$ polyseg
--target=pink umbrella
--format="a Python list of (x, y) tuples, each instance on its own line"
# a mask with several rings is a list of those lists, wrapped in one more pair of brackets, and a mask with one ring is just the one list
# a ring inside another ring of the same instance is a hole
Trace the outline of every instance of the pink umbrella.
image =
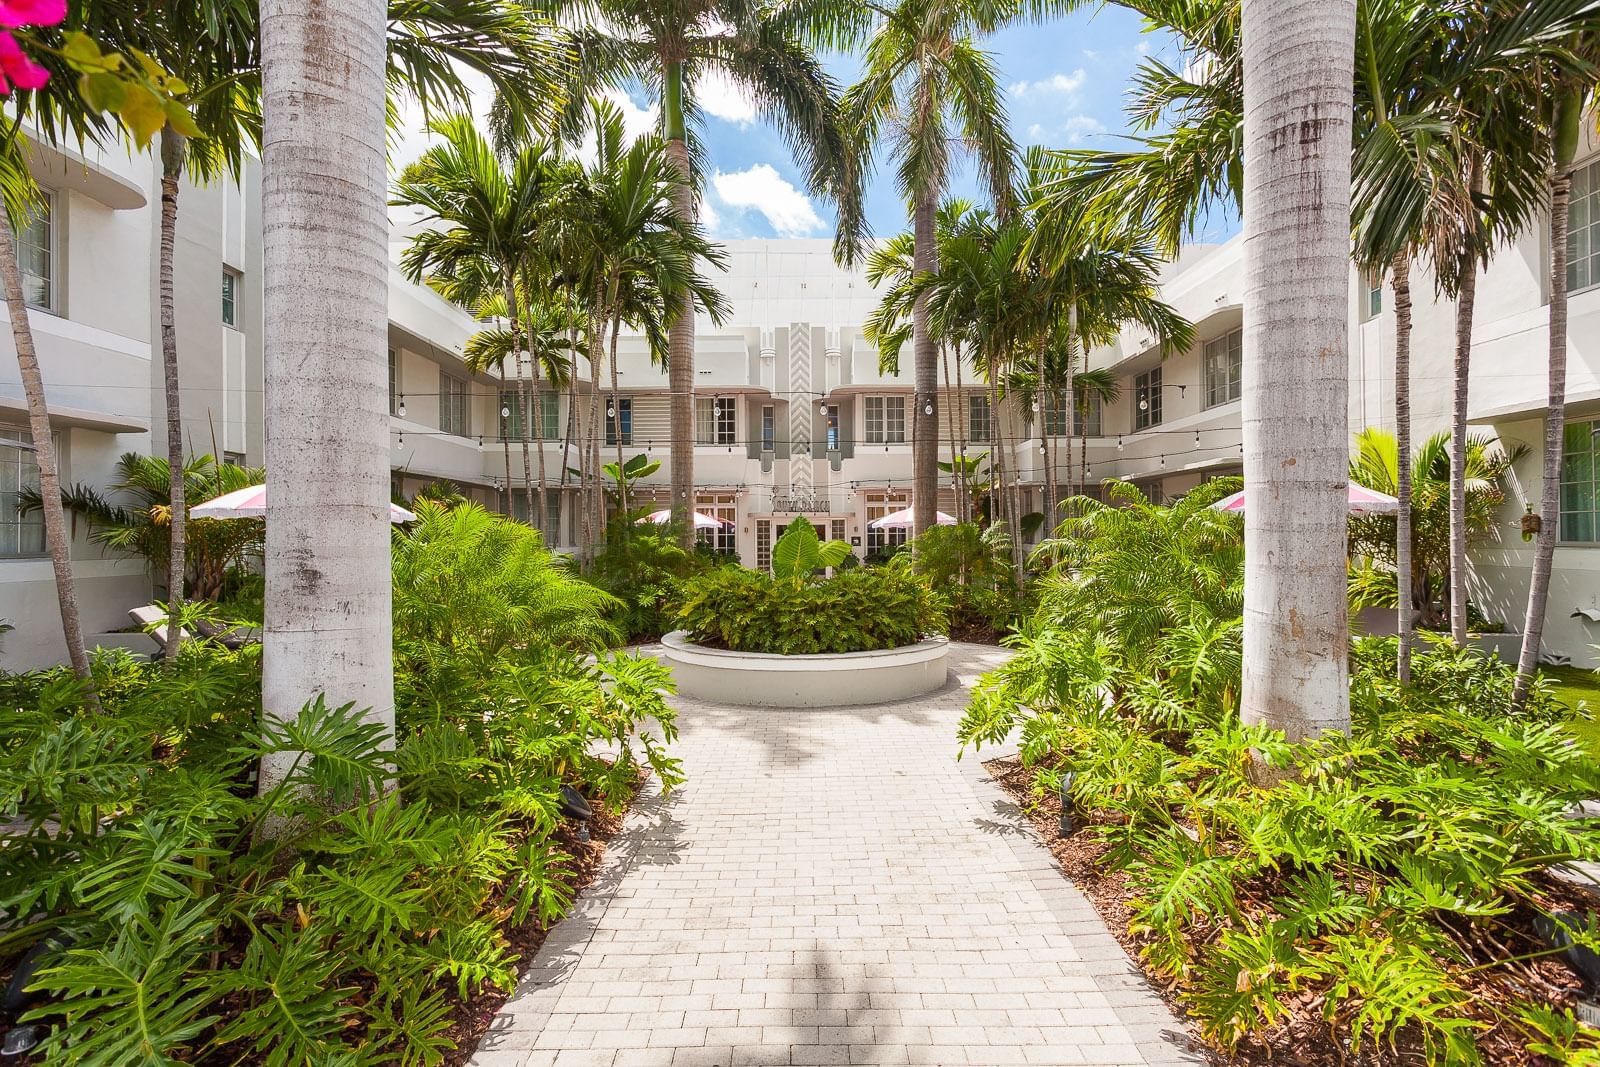
[[(256, 485), (227, 493), (190, 509), (190, 518), (230, 519), (252, 517), (264, 517), (267, 512), (266, 485)], [(413, 521), (418, 517), (412, 512), (391, 502), (390, 507), (390, 523), (399, 524)]]
[[(908, 528), (914, 526), (913, 510), (909, 508), (891, 513), (869, 523), (869, 528), (880, 529), (904, 527)], [(957, 521), (951, 516), (942, 512), (936, 512), (936, 525), (954, 525)]]
[[(1348, 488), (1349, 511), (1354, 514), (1395, 514), (1399, 508), (1397, 498), (1367, 488), (1351, 482)], [(1242, 490), (1212, 504), (1212, 509), (1220, 511), (1244, 513), (1246, 492)]]
[[(720, 529), (734, 524), (693, 511), (691, 515), (694, 527), (698, 529)], [(671, 521), (672, 515), (670, 509), (663, 509), (651, 513), (638, 520), (639, 523), (647, 523), (664, 524)]]

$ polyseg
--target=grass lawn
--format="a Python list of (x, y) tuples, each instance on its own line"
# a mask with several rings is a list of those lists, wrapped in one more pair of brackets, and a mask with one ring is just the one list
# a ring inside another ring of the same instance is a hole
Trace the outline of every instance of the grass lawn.
[[(1588, 669), (1570, 666), (1546, 666), (1541, 669), (1541, 675), (1553, 684), (1557, 696), (1576, 711), (1579, 700), (1586, 701), (1590, 714), (1600, 715), (1600, 673)], [(1600, 722), (1584, 718), (1574, 720), (1573, 729), (1596, 759), (1600, 759)]]

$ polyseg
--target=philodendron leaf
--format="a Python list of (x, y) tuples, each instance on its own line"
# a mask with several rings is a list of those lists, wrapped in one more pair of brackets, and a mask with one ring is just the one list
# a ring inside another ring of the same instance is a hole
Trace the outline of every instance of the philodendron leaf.
[(802, 517), (797, 517), (785, 530), (773, 547), (772, 566), (774, 576), (780, 578), (803, 578), (819, 566), (819, 550), (817, 534), (809, 521)]
[(819, 546), (818, 554), (820, 567), (838, 567), (851, 552), (850, 544), (841, 540), (831, 540)]

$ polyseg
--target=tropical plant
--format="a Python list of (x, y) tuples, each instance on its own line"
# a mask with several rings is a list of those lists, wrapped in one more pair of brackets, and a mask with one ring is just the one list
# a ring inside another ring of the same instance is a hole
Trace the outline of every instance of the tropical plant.
[(944, 604), (924, 578), (912, 572), (903, 556), (882, 567), (845, 569), (825, 580), (807, 581), (796, 575), (780, 578), (739, 567), (718, 567), (682, 582), (674, 618), (695, 643), (747, 652), (790, 655), (835, 654), (898, 647), (915, 643), (945, 628)]
[(992, 642), (1016, 621), (1022, 607), (1013, 582), (1011, 552), (1004, 526), (981, 527), (974, 522), (932, 527), (916, 540), (911, 555), (913, 571), (927, 579), (932, 587), (941, 591), (948, 602), (948, 620), (952, 635), (961, 639), (982, 639)]
[(821, 541), (810, 520), (801, 515), (790, 523), (772, 546), (772, 574), (774, 578), (798, 585), (827, 569), (838, 567), (851, 552), (850, 543), (840, 540)]
[[(667, 356), (661, 346), (676, 319), (698, 307), (719, 323), (727, 311), (724, 300), (698, 271), (702, 261), (721, 267), (726, 258), (676, 202), (680, 186), (674, 164), (661, 139), (651, 134), (628, 141), (620, 112), (613, 103), (594, 98), (589, 103), (589, 122), (596, 139), (596, 154), (561, 206), (558, 237), (559, 259), (587, 313), (585, 352), (590, 370), (589, 469), (596, 472), (589, 481), (582, 551), (591, 553), (603, 522), (601, 489), (598, 480), (601, 419), (600, 370), (610, 329), (612, 397), (617, 397), (616, 349), (623, 322), (641, 325), (657, 361)], [(622, 433), (615, 436), (621, 461)], [(679, 397), (673, 385), (675, 411)]]
[[(683, 226), (693, 229), (697, 221), (696, 204), (704, 172), (699, 141), (690, 135), (703, 113), (698, 99), (704, 82), (713, 78), (746, 94), (759, 114), (779, 130), (815, 195), (834, 196), (842, 180), (846, 151), (839, 127), (835, 85), (809, 47), (815, 41), (832, 42), (837, 24), (853, 16), (855, 8), (838, 0), (800, 6), (731, 0), (699, 0), (687, 5), (661, 0), (540, 0), (533, 9), (549, 13), (566, 27), (577, 55), (567, 121), (573, 129), (582, 124), (582, 102), (589, 93), (641, 83), (655, 91), (661, 105), (660, 136), (673, 179), (670, 198)], [(693, 533), (688, 520), (694, 489), (694, 296), (685, 290), (666, 295), (678, 304), (661, 317), (671, 331), (667, 359), (671, 405), (671, 501), (683, 549), (690, 549)]]
[[(1003, 221), (1012, 211), (1015, 146), (1008, 129), (1005, 105), (991, 57), (981, 49), (982, 39), (1012, 22), (1042, 13), (1050, 5), (1027, 5), (1011, 0), (992, 5), (963, 0), (901, 0), (892, 6), (863, 10), (850, 39), (864, 42), (863, 74), (843, 98), (843, 112), (850, 117), (848, 187), (840, 202), (836, 251), (847, 261), (861, 255), (866, 230), (860, 188), (870, 174), (877, 151), (886, 143), (896, 164), (896, 188), (912, 214), (913, 271), (928, 276), (940, 270), (936, 216), (951, 174), (953, 149), (965, 148), (995, 211)], [(934, 524), (937, 500), (939, 331), (931, 321), (930, 294), (924, 290), (913, 299), (913, 533), (920, 534)]]
[[(1432, 630), (1450, 625), (1446, 606), (1450, 590), (1450, 435), (1443, 430), (1423, 441), (1411, 457), (1409, 479), (1412, 532), (1408, 564), (1410, 599), (1406, 609), (1418, 614), (1418, 625)], [(1469, 539), (1481, 538), (1492, 528), (1496, 512), (1505, 499), (1504, 478), (1523, 450), (1507, 449), (1491, 438), (1474, 435), (1468, 438), (1466, 473)], [(1350, 552), (1379, 566), (1378, 576), (1356, 573), (1361, 595), (1354, 599), (1358, 606), (1396, 606), (1398, 599), (1394, 577), (1400, 572), (1395, 521), (1386, 516), (1358, 515), (1349, 519)], [(1397, 437), (1378, 428), (1368, 428), (1358, 436), (1348, 473), (1351, 481), (1393, 496), (1400, 490)]]
[[(79, 484), (62, 493), (63, 508), (88, 522), (93, 538), (103, 545), (142, 557), (154, 573), (162, 574), (170, 557), (172, 518), (168, 462), (164, 458), (125, 453), (118, 461), (116, 478), (107, 488), (124, 499), (112, 499), (89, 486)], [(264, 525), (261, 519), (193, 519), (185, 543), (184, 584), (196, 599), (214, 601), (221, 596), (231, 573), (259, 555), (264, 545)], [(263, 482), (264, 470), (216, 461), (210, 454), (190, 458), (181, 471), (184, 500), (199, 502)], [(19, 508), (25, 513), (43, 508), (43, 497), (38, 491), (28, 487), (19, 495)], [(168, 591), (167, 605), (176, 613), (181, 613), (182, 599)]]
[[(1411, 685), (1397, 681), (1393, 640), (1365, 639), (1353, 645), (1352, 729), (1291, 743), (1281, 731), (1240, 723), (1245, 560), (1240, 520), (1209, 505), (1239, 482), (1223, 480), (1163, 508), (1150, 505), (1129, 487), (1112, 486), (1113, 502), (1072, 501), (1058, 538), (1038, 548), (1037, 606), (1013, 643), (1017, 655), (979, 682), (958, 733), (964, 747), (1002, 743), (1018, 731), (1034, 802), (1055, 804), (1123, 894), (1141, 959), (1153, 976), (1169, 985), (1219, 1051), (1282, 1047), (1292, 1023), (1302, 1043), (1308, 1014), (1321, 1015), (1331, 1046), (1394, 1049), (1397, 1037), (1426, 1064), (1481, 1064), (1477, 1037), (1491, 1027), (1520, 1044), (1538, 1039), (1519, 1017), (1534, 995), (1514, 961), (1558, 952), (1535, 932), (1532, 916), (1550, 913), (1546, 863), (1600, 853), (1600, 833), (1561, 814), (1600, 774), (1575, 741), (1565, 708), (1538, 682), (1526, 716), (1508, 711), (1514, 670), (1446, 642), (1418, 656)], [(1261, 789), (1252, 768), (1264, 760), (1281, 782)], [(1585, 946), (1598, 942), (1587, 920), (1572, 935)]]

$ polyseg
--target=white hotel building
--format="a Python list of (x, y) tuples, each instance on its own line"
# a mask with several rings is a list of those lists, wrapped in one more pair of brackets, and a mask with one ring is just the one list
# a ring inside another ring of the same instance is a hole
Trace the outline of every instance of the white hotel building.
[[(722, 326), (700, 322), (696, 348), (696, 507), (732, 523), (716, 540), (752, 566), (765, 566), (775, 532), (798, 514), (866, 553), (890, 535), (868, 528), (872, 518), (910, 505), (912, 384), (908, 360), (901, 375), (884, 375), (860, 328), (876, 298), (860, 274), (837, 267), (826, 240), (730, 241), (728, 272), (716, 278), (733, 311)], [(65, 482), (105, 488), (121, 452), (160, 450), (163, 414), (156, 298), (159, 177), (154, 157), (93, 156), (39, 149), (34, 169), (50, 194), (49, 214), (21, 238), (34, 324)], [(1165, 359), (1138, 329), (1089, 357), (1122, 379), (1123, 398), (1086, 418), (1090, 479), (1125, 478), (1158, 497), (1172, 497), (1213, 476), (1241, 471), (1239, 375), (1243, 248), (1238, 241), (1189, 248), (1164, 272), (1163, 295), (1197, 326), (1195, 345)], [(258, 173), (253, 169), (237, 184), (185, 189), (180, 197), (177, 285), (185, 432), (191, 449), (260, 464), (262, 451), (261, 272)], [(408, 284), (395, 272), (390, 287), (390, 396), (395, 490), (403, 495), (445, 478), (488, 506), (523, 511), (521, 492), (506, 494), (501, 381), (467, 372), (458, 355), (479, 324), (426, 289)], [(1532, 450), (1514, 469), (1510, 495), (1492, 539), (1473, 551), (1472, 598), (1488, 617), (1519, 627), (1531, 556), (1516, 527), (1527, 501), (1537, 501), (1544, 393), (1547, 237), (1536, 229), (1497, 256), (1479, 284), (1470, 413), (1477, 430)], [(1600, 144), (1574, 186), (1568, 477), (1545, 649), (1594, 666), (1600, 629), (1572, 613), (1600, 601), (1600, 387)], [(0, 637), (0, 668), (15, 670), (65, 658), (40, 520), (16, 516), (14, 494), (36, 476), (9, 329), (0, 331), (0, 618), (16, 629)], [(952, 402), (975, 449), (1005, 448), (1033, 511), (1042, 501), (1043, 432), (1055, 442), (1058, 484), (1066, 485), (1067, 419), (1013, 410), (991, 414), (980, 384), (969, 380), (961, 396), (942, 395), (939, 425), (944, 436)], [(1388, 292), (1367, 289), (1351, 271), (1350, 429), (1393, 425), (1393, 323)], [(637, 337), (623, 336), (605, 450), (668, 457), (668, 380)], [(160, 593), (142, 562), (94, 545), (79, 523), (73, 555), (86, 634), (107, 634), (127, 625), (127, 610)], [(1420, 268), (1416, 273), (1413, 400), (1418, 438), (1447, 425), (1453, 314)], [(573, 550), (578, 531), (575, 487), (563, 476), (588, 398), (550, 392), (537, 427), (549, 474), (552, 545)], [(521, 489), (521, 442), (512, 443), (512, 487)], [(642, 488), (665, 500), (666, 466)], [(937, 506), (954, 508), (947, 484)]]

